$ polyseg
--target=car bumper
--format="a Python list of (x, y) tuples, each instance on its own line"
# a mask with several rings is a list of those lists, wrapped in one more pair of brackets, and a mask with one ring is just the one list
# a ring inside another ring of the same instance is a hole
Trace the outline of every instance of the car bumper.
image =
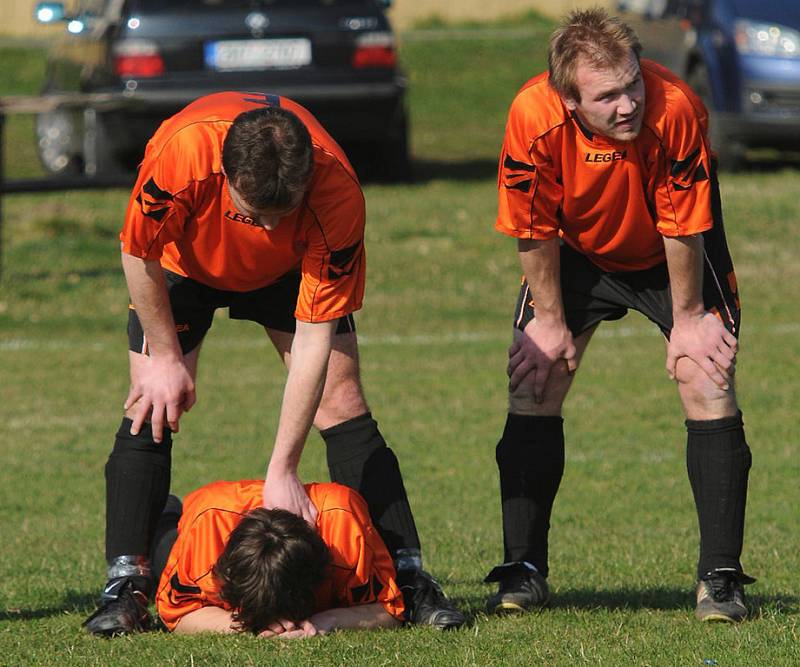
[(753, 104), (749, 97), (745, 101), (747, 109), (742, 113), (721, 113), (715, 114), (713, 121), (719, 124), (724, 136), (730, 140), (754, 148), (761, 147), (795, 151), (800, 150), (800, 90), (796, 95), (797, 102), (796, 106), (787, 102), (796, 98), (787, 96), (766, 96), (762, 87), (756, 95), (756, 100), (764, 100), (757, 104)]
[(789, 150), (800, 150), (800, 63), (793, 59), (773, 59), (761, 57), (742, 57), (742, 80), (741, 97), (739, 101), (740, 112), (736, 114), (720, 114), (718, 120), (724, 124), (726, 136), (747, 146), (775, 148)]
[[(382, 83), (356, 83), (345, 85), (275, 85), (265, 89), (261, 87), (225, 87), (224, 90), (260, 90), (289, 98), (308, 108), (332, 136), (339, 142), (366, 142), (379, 141), (396, 132), (405, 124), (404, 98), (405, 94), (405, 80)], [(124, 117), (124, 123), (131, 135), (131, 144), (137, 144), (147, 140), (161, 122), (198, 98), (222, 90), (210, 88), (169, 88), (158, 86), (139, 85), (121, 94), (122, 108), (108, 113), (107, 120), (111, 123)]]
[(796, 151), (800, 150), (800, 117), (794, 118), (765, 118), (741, 116), (730, 116), (715, 119), (724, 126), (724, 135), (730, 140), (755, 148), (772, 148), (782, 150)]

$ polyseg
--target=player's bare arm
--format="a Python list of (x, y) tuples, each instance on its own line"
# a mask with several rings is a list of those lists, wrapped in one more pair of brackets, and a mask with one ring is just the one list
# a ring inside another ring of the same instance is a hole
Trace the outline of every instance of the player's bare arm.
[(150, 419), (155, 442), (161, 442), (165, 422), (173, 432), (179, 431), (179, 420), (182, 413), (189, 410), (196, 400), (194, 380), (185, 363), (176, 333), (162, 270), (158, 261), (142, 259), (122, 252), (122, 262), (131, 300), (148, 341), (149, 356), (137, 355), (136, 362), (131, 364), (131, 388), (125, 403), (125, 409), (132, 420), (131, 433), (136, 436), (146, 419)]
[[(287, 620), (275, 621), (259, 634), (260, 638), (296, 639), (328, 634), (336, 630), (345, 629), (359, 629), (392, 628), (400, 625), (400, 621), (386, 611), (382, 603), (372, 603), (364, 605), (326, 610), (315, 614), (308, 619), (298, 622)], [(181, 618), (173, 631), (177, 634), (195, 634), (204, 632), (227, 634), (242, 632), (235, 622), (231, 612), (220, 607), (208, 606), (189, 613)]]
[(525, 327), (524, 334), (509, 348), (509, 388), (513, 393), (525, 379), (532, 379), (534, 399), (538, 404), (542, 402), (548, 377), (553, 366), (560, 359), (565, 359), (570, 373), (577, 369), (576, 350), (572, 335), (566, 324), (561, 294), (560, 277), (559, 240), (554, 238), (547, 241), (519, 240), (518, 249), (521, 264), (535, 303), (535, 318)]
[(234, 621), (232, 612), (216, 606), (206, 606), (186, 614), (180, 619), (174, 629), (175, 634), (194, 634), (204, 632), (231, 634), (240, 631)]
[(279, 507), (301, 516), (313, 524), (317, 513), (297, 475), (297, 469), (304, 446), (321, 398), (336, 325), (335, 321), (312, 323), (298, 321), (292, 347), (291, 362), (285, 388), (275, 443), (267, 471), (263, 502), (266, 508)]
[(684, 237), (664, 238), (664, 243), (673, 303), (673, 327), (668, 345), (666, 366), (670, 378), (675, 379), (678, 360), (682, 357), (687, 357), (693, 361), (723, 390), (728, 390), (733, 373), (735, 358), (738, 349), (737, 338), (728, 331), (718, 317), (705, 310), (702, 297), (703, 255), (703, 238), (699, 235)]
[(301, 627), (294, 631), (282, 634), (280, 638), (299, 638), (317, 635), (324, 635), (339, 629), (359, 629), (392, 628), (400, 625), (400, 621), (386, 611), (382, 603), (376, 602), (375, 603), (325, 610), (315, 614), (305, 621)]

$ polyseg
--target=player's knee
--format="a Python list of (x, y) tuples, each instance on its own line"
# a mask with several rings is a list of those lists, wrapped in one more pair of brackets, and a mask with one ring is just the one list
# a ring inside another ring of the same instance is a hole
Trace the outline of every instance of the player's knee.
[(728, 389), (722, 389), (694, 361), (684, 358), (679, 360), (676, 369), (676, 379), (678, 383), (679, 391), (685, 414), (690, 419), (717, 419), (736, 414), (738, 408), (732, 381)]
[(122, 421), (116, 434), (114, 446), (108, 461), (115, 461), (150, 460), (159, 465), (170, 467), (171, 463), (172, 438), (170, 429), (165, 426), (161, 443), (154, 442), (150, 423), (144, 423), (138, 434), (133, 435), (129, 432), (133, 421), (126, 417)]
[(553, 367), (545, 385), (541, 401), (536, 402), (532, 374), (524, 379), (514, 391), (509, 391), (509, 413), (533, 416), (557, 416), (561, 414), (562, 406), (568, 392), (572, 379), (567, 370), (566, 364), (556, 363)]
[(560, 401), (550, 400), (546, 397), (539, 403), (536, 402), (532, 393), (521, 395), (517, 392), (509, 393), (509, 413), (528, 416), (560, 416), (563, 400)]

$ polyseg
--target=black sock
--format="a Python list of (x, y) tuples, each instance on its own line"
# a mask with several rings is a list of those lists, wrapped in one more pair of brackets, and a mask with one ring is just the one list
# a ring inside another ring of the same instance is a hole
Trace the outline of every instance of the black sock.
[(359, 492), (367, 502), (372, 520), (395, 561), (405, 553), (419, 553), (420, 542), (396, 457), (387, 445), (370, 413), (366, 413), (320, 432), (327, 446), (327, 459), (331, 480), (350, 487)]
[(150, 424), (144, 424), (136, 437), (130, 434), (131, 420), (124, 417), (116, 436), (115, 444), (105, 468), (106, 484), (106, 558), (109, 563), (120, 555), (149, 557), (153, 535), (169, 494), (172, 443), (171, 432), (165, 428), (162, 443), (157, 443), (153, 440)]
[(700, 533), (700, 555), (698, 565), (698, 578), (715, 569), (730, 568), (742, 572), (740, 558), (743, 542), (745, 509), (749, 469), (751, 465), (751, 453), (745, 439), (742, 417), (740, 412), (737, 416), (719, 419), (698, 421), (687, 420), (687, 468), (698, 514)]
[(495, 450), (500, 476), (504, 539), (504, 562), (526, 561), (534, 565), (545, 578), (548, 574), (548, 534), (552, 506), (563, 475), (565, 456), (563, 420), (560, 416), (547, 416), (541, 417), (509, 414), (503, 435)]
[(157, 523), (154, 533), (150, 556), (152, 576), (154, 584), (152, 593), (155, 594), (161, 575), (166, 565), (171, 550), (177, 539), (178, 525), (182, 512), (182, 502), (177, 496), (170, 494)]

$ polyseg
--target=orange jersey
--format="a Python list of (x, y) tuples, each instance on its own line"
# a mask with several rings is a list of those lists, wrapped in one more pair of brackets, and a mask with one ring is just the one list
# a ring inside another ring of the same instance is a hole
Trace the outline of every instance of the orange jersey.
[[(248, 511), (262, 506), (263, 480), (247, 481), (218, 481), (200, 488), (187, 496), (178, 528), (178, 535), (160, 579), (156, 599), (158, 614), (171, 631), (184, 615), (206, 606), (215, 606), (231, 610), (219, 597), (219, 588), (211, 570), (224, 550), (230, 534)], [(332, 560), (323, 583), (317, 592), (316, 611), (380, 602), (389, 614), (401, 620), (404, 608), (401, 594), (395, 579), (395, 570), (389, 553), (371, 522), (365, 501), (352, 489), (334, 483), (314, 484), (304, 486), (318, 511), (316, 528), (329, 549)]]
[[(248, 291), (269, 285), (288, 272), (301, 270), (302, 280), (294, 316), (305, 322), (333, 320), (361, 308), (365, 275), (364, 231), (365, 203), (357, 177), (341, 149), (307, 110), (286, 98), (260, 93), (227, 92), (202, 97), (162, 124), (148, 144), (127, 210), (121, 235), (122, 251), (140, 258), (159, 261), (164, 268), (220, 290)], [(294, 112), (309, 130), (314, 150), (314, 169), (309, 189), (300, 207), (282, 218), (278, 227), (270, 232), (237, 211), (230, 197), (222, 167), (222, 145), (230, 125), (241, 112), (275, 104)]]
[(499, 206), (496, 228), (506, 234), (523, 239), (546, 240), (558, 236), (607, 272), (642, 270), (665, 261), (663, 238), (696, 234), (712, 228), (709, 144), (707, 138), (707, 110), (687, 85), (666, 69), (650, 61), (640, 61), (645, 88), (645, 109), (641, 131), (633, 142), (617, 142), (588, 132), (569, 112), (549, 84), (547, 72), (532, 79), (519, 91), (510, 109), (499, 166)]

